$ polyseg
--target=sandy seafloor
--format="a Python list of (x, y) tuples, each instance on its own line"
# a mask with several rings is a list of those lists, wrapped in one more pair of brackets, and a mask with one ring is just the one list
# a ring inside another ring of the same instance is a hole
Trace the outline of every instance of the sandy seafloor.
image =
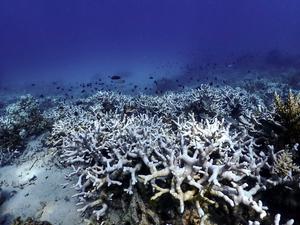
[(70, 180), (67, 180), (65, 176), (72, 171), (68, 168), (60, 168), (56, 166), (51, 157), (51, 150), (43, 148), (41, 144), (41, 137), (36, 137), (36, 139), (29, 141), (27, 147), (22, 155), (17, 162), (11, 165), (0, 168), (0, 174), (1, 186), (3, 193), (7, 198), (0, 208), (1, 216), (0, 224), (10, 224), (11, 220), (17, 215), (25, 218), (30, 217), (44, 221), (49, 221), (54, 224), (75, 224), (83, 224), (83, 219), (77, 211), (75, 199), (70, 197), (76, 193), (75, 189), (70, 188)]
[[(84, 219), (81, 213), (77, 212), (76, 199), (71, 197), (78, 192), (72, 187), (75, 182), (75, 178), (66, 178), (66, 174), (72, 172), (71, 167), (65, 167), (56, 161), (53, 149), (45, 147), (43, 143), (48, 133), (44, 133), (36, 136), (29, 137), (26, 146), (21, 155), (14, 159), (11, 163), (0, 168), (0, 187), (2, 191), (1, 195), (5, 196), (5, 200), (0, 207), (0, 224), (9, 225), (12, 220), (20, 215), (23, 218), (31, 217), (40, 220), (48, 221), (55, 225), (74, 225), (85, 224)], [(251, 80), (264, 78), (277, 81), (280, 85), (288, 80), (284, 77), (290, 73), (280, 69), (276, 77), (272, 75), (273, 71), (256, 71), (255, 74), (245, 76), (235, 80), (227, 77), (226, 85), (230, 85), (239, 86), (239, 82), (245, 81), (245, 77)], [(45, 103), (46, 99), (61, 98), (61, 101), (73, 102), (91, 95), (97, 92), (83, 93), (78, 89), (73, 90), (73, 99), (64, 100), (65, 97), (64, 92), (52, 91), (53, 95), (38, 91), (42, 87), (32, 87), (33, 95), (40, 99), (38, 100)], [(3, 115), (4, 110), (4, 106), (14, 102), (21, 94), (30, 93), (30, 84), (27, 90), (19, 90), (11, 88), (5, 89), (1, 89), (1, 95), (0, 100), (3, 105), (0, 109)], [(217, 85), (225, 85), (221, 82), (214, 80), (213, 75), (205, 82), (215, 87)], [(200, 85), (192, 82), (188, 82), (185, 87), (194, 87)], [(293, 83), (294, 87), (290, 87), (296, 90), (300, 87), (300, 82), (298, 83)], [(118, 84), (110, 88), (118, 91)], [(141, 89), (141, 92), (147, 85), (147, 81)], [(182, 91), (175, 88), (175, 92)], [(43, 93), (43, 98), (38, 97)], [(147, 93), (151, 95), (156, 93)], [(286, 83), (287, 87), (290, 84)], [(61, 84), (56, 84), (55, 87)]]

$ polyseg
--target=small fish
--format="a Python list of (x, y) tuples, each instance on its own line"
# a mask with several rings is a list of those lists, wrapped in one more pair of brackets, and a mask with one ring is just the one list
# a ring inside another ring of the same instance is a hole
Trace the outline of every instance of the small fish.
[(111, 77), (112, 80), (117, 80), (121, 79), (121, 76), (117, 75), (114, 75), (112, 76)]

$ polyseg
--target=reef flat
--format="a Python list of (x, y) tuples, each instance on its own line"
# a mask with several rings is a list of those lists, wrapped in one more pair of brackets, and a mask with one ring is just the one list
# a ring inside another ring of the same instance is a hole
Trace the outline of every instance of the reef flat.
[(169, 92), (159, 95), (127, 95), (112, 91), (100, 91), (93, 95), (70, 101), (61, 101), (51, 96), (39, 101), (31, 95), (22, 96), (17, 101), (6, 105), (0, 118), (0, 179), (2, 192), (8, 195), (0, 207), (0, 216), (8, 215), (1, 220), (8, 224), (17, 216), (30, 217), (39, 220), (46, 220), (53, 224), (158, 224), (186, 225), (191, 224), (297, 224), (300, 220), (298, 213), (300, 209), (299, 199), (300, 153), (299, 147), (300, 137), (300, 98), (296, 90), (290, 90), (288, 85), (266, 79), (251, 79), (234, 86), (225, 85), (216, 87), (208, 84), (178, 92)]

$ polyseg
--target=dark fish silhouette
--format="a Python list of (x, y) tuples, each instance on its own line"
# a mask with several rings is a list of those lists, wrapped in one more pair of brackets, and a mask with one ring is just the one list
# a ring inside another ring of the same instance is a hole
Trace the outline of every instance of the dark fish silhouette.
[(116, 75), (114, 75), (112, 76), (111, 77), (112, 80), (117, 80), (121, 79), (121, 76)]

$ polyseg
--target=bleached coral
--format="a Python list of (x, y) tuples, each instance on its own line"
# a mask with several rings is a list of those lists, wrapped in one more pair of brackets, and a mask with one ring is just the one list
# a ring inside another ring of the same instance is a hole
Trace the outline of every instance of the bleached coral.
[[(275, 216), (273, 225), (280, 225), (281, 216), (280, 214), (276, 214)], [(260, 225), (260, 222), (256, 221), (250, 221), (249, 220), (248, 225)], [(292, 219), (289, 220), (285, 223), (282, 225), (292, 225), (294, 224), (294, 220)]]
[[(183, 214), (185, 202), (190, 201), (195, 201), (195, 206), (203, 218), (204, 212), (200, 203), (205, 200), (213, 205), (218, 204), (208, 198), (209, 194), (223, 199), (226, 203), (233, 207), (240, 204), (245, 204), (254, 209), (262, 218), (266, 215), (265, 208), (261, 202), (256, 202), (252, 196), (262, 188), (259, 184), (249, 190), (244, 189), (249, 185), (240, 181), (251, 174), (250, 163), (241, 158), (243, 146), (242, 141), (248, 139), (245, 143), (252, 144), (246, 133), (231, 133), (229, 124), (216, 120), (212, 122), (197, 123), (191, 115), (191, 119), (183, 122), (176, 121), (179, 131), (175, 132), (158, 118), (150, 118), (146, 115), (131, 117), (125, 122), (116, 117), (103, 115), (100, 120), (85, 120), (84, 129), (80, 126), (70, 131), (68, 136), (63, 139), (63, 143), (61, 156), (64, 161), (73, 165), (79, 164), (78, 168), (74, 168), (75, 173), (79, 175), (79, 179), (75, 187), (82, 191), (78, 195), (83, 203), (88, 199), (93, 200), (78, 211), (86, 211), (89, 207), (108, 204), (108, 199), (96, 199), (106, 187), (112, 185), (123, 186), (125, 176), (129, 183), (129, 187), (122, 187), (126, 193), (131, 194), (137, 182), (141, 182), (145, 185), (150, 184), (154, 191), (151, 199), (155, 200), (166, 194), (173, 196), (173, 198), (178, 200), (180, 210)], [(148, 174), (139, 173), (142, 167), (148, 169)], [(165, 183), (163, 187), (159, 185), (157, 181)], [(123, 180), (117, 179), (123, 177)], [(170, 183), (169, 187), (165, 186)]]
[(34, 135), (39, 133), (47, 128), (49, 124), (47, 120), (43, 116), (39, 108), (39, 105), (36, 99), (35, 99), (30, 95), (20, 96), (20, 100), (16, 102), (7, 106), (5, 114), (0, 118), (0, 150), (3, 160), (0, 160), (0, 164), (4, 163), (5, 157), (10, 158), (7, 154), (3, 155), (3, 152), (9, 153), (21, 147), (29, 136)]
[(239, 116), (246, 115), (249, 111), (258, 112), (265, 107), (263, 100), (257, 96), (253, 94), (251, 94), (240, 88), (234, 88), (227, 86), (221, 88), (217, 88), (206, 85), (201, 85), (200, 87), (192, 91), (192, 102), (189, 107), (197, 116), (202, 115), (201, 118), (211, 118), (215, 117), (230, 118), (237, 119)]
[[(218, 116), (214, 116), (203, 119), (189, 113), (188, 106), (199, 99), (206, 101), (202, 96), (211, 88), (207, 86), (202, 89), (174, 94), (166, 94), (160, 97), (156, 96), (144, 96), (132, 97), (115, 94), (111, 96), (106, 92), (100, 92), (86, 101), (85, 107), (69, 105), (51, 113), (61, 118), (54, 123), (52, 132), (48, 141), (49, 145), (57, 148), (62, 163), (72, 165), (74, 172), (68, 176), (78, 175), (78, 181), (74, 186), (79, 192), (76, 196), (79, 200), (78, 204), (82, 207), (77, 211), (85, 213), (93, 213), (98, 220), (109, 211), (113, 201), (122, 193), (131, 196), (142, 189), (151, 195), (148, 200), (158, 202), (166, 196), (172, 198), (175, 202), (174, 209), (178, 208), (180, 213), (184, 213), (186, 209), (192, 207), (197, 211), (202, 223), (209, 219), (212, 208), (217, 211), (221, 208), (236, 208), (242, 205), (246, 206), (262, 219), (267, 216), (268, 209), (261, 200), (257, 199), (256, 194), (282, 181), (276, 172), (272, 178), (262, 176), (262, 170), (277, 171), (282, 157), (279, 153), (274, 159), (274, 154), (258, 145), (253, 133), (259, 132), (256, 126), (252, 126), (253, 119), (260, 126), (258, 116), (264, 113), (265, 107), (260, 99), (252, 96), (240, 89), (224, 88), (220, 91), (207, 92), (215, 101), (215, 108)], [(236, 104), (241, 104), (240, 122), (232, 124), (226, 120), (233, 117), (226, 111)], [(103, 109), (108, 105), (103, 105), (101, 101), (108, 101), (109, 108)]]
[(239, 87), (240, 87), (246, 90), (247, 92), (256, 94), (266, 101), (267, 103), (271, 104), (273, 101), (273, 96), (275, 92), (282, 96), (287, 91), (289, 87), (288, 85), (283, 83), (284, 82), (279, 82), (271, 79), (261, 78), (255, 78), (257, 79), (250, 78), (252, 79), (247, 79), (242, 81), (238, 83)]

